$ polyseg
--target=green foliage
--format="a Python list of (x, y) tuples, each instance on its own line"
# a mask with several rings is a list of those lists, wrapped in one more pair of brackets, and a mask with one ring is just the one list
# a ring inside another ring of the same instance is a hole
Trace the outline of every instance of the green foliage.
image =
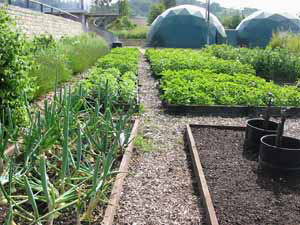
[(11, 108), (13, 116), (18, 122), (22, 122), (26, 121), (26, 115), (25, 104), (22, 97), (26, 94), (28, 99), (31, 99), (35, 89), (33, 85), (33, 79), (28, 76), (28, 73), (33, 63), (32, 62), (31, 54), (29, 50), (30, 49), (23, 35), (17, 31), (13, 21), (9, 17), (4, 10), (0, 8), (0, 111), (4, 111), (7, 107)]
[[(99, 86), (100, 92), (104, 92), (107, 89), (106, 93), (113, 98), (117, 98), (118, 96), (118, 91), (119, 87), (118, 80), (120, 79), (120, 75), (121, 75), (119, 70), (115, 68), (111, 68), (105, 69), (97, 67), (93, 67), (89, 74), (88, 78), (82, 82), (82, 86), (87, 90), (96, 90)], [(97, 97), (95, 96), (99, 93), (92, 93), (91, 91), (92, 96)]]
[(252, 65), (255, 69), (257, 75), (270, 80), (279, 81), (286, 81), (293, 82), (300, 78), (300, 57), (294, 54), (290, 54), (290, 52), (286, 49), (269, 49), (271, 48), (264, 49), (254, 48), (256, 49), (240, 48), (236, 48), (226, 45), (213, 45), (207, 47), (204, 51), (216, 57), (228, 60), (235, 60), (236, 62), (240, 62), (244, 64), (248, 64)]
[[(111, 191), (111, 185), (117, 173), (113, 170), (116, 166), (115, 161), (123, 154), (122, 150), (128, 145), (131, 126), (132, 111), (119, 110), (117, 113), (112, 110), (110, 97), (104, 89), (105, 100), (108, 104), (103, 105), (96, 98), (95, 105), (90, 104), (89, 99), (83, 94), (82, 87), (74, 91), (67, 88), (56, 93), (50, 103), (47, 99), (43, 108), (38, 110), (31, 114), (29, 123), (20, 136), (14, 137), (9, 126), (5, 127), (1, 126), (0, 134), (4, 130), (11, 145), (14, 140), (24, 140), (18, 144), (17, 153), (10, 156), (0, 156), (2, 164), (2, 170), (0, 174), (0, 194), (3, 203), (4, 198), (11, 208), (2, 224), (56, 224), (64, 220), (65, 215), (74, 215), (74, 224), (96, 223), (97, 217), (93, 216), (94, 209), (102, 202), (106, 201)], [(101, 90), (94, 90), (97, 94)], [(3, 143), (0, 138), (1, 149)], [(98, 111), (101, 104), (101, 112)], [(12, 120), (14, 126), (16, 121)]]
[(119, 15), (122, 16), (129, 16), (130, 12), (130, 10), (128, 0), (120, 0), (119, 3)]
[(134, 140), (134, 144), (135, 148), (136, 148), (140, 151), (144, 152), (145, 153), (150, 152), (154, 150), (153, 147), (153, 143), (151, 139), (146, 138), (141, 135), (138, 135)]
[(230, 29), (236, 29), (237, 27), (244, 18), (245, 17), (239, 14), (237, 14), (235, 15), (224, 16), (222, 19), (222, 23), (225, 28)]
[(269, 43), (269, 47), (273, 49), (279, 48), (283, 48), (288, 50), (290, 53), (299, 54), (300, 52), (300, 35), (290, 32), (275, 32), (273, 34), (271, 42)]
[(164, 70), (173, 70), (177, 71), (185, 69), (191, 69), (195, 70), (199, 69), (203, 70), (208, 68), (216, 73), (224, 73), (231, 74), (238, 73), (251, 74), (255, 74), (255, 71), (251, 65), (243, 64), (238, 61), (234, 60), (229, 60), (219, 59), (208, 54), (202, 51), (186, 49), (162, 49), (164, 50), (147, 49), (146, 56), (149, 60), (151, 64), (152, 71), (157, 75), (161, 75)]
[(119, 94), (121, 98), (122, 102), (124, 102), (128, 103), (135, 99), (137, 94), (137, 90), (136, 85), (137, 81), (137, 77), (133, 72), (129, 71), (129, 72), (124, 73), (119, 84)]
[(177, 6), (176, 5), (176, 0), (161, 0), (161, 3), (164, 4), (165, 9), (169, 9), (169, 8)]
[(67, 58), (67, 60), (73, 73), (73, 74), (80, 73), (84, 71), (95, 63), (97, 59), (107, 53), (109, 49), (107, 45), (103, 39), (99, 37), (92, 33), (88, 34), (85, 34), (78, 36), (67, 38), (62, 39), (59, 43), (58, 47), (59, 51), (64, 52)]
[(51, 35), (49, 36), (45, 35), (41, 35), (39, 36), (35, 36), (32, 41), (31, 51), (35, 53), (36, 52), (40, 50), (44, 50), (48, 48), (51, 48), (56, 47), (57, 42), (56, 41)]
[(152, 24), (153, 21), (161, 14), (165, 11), (165, 7), (164, 4), (159, 3), (155, 3), (151, 5), (151, 7), (150, 11), (148, 15), (148, 23), (149, 25)]
[[(35, 86), (38, 87), (34, 94), (35, 99), (53, 89), (55, 83), (57, 82), (57, 84), (70, 80), (73, 74), (81, 73), (86, 70), (97, 61), (97, 59), (108, 52), (108, 47), (104, 40), (92, 34), (82, 34), (84, 35), (73, 37), (67, 37), (57, 41), (50, 41), (50, 45), (46, 44), (49, 43), (45, 37), (33, 39), (33, 46), (38, 43), (34, 56), (35, 64), (30, 73), (30, 77), (35, 78)], [(43, 40), (37, 42), (36, 40)]]
[(108, 29), (111, 31), (128, 30), (131, 30), (135, 28), (136, 28), (137, 25), (132, 23), (128, 16), (124, 16), (117, 18), (117, 19), (110, 24), (109, 23)]
[[(96, 98), (99, 93), (94, 93), (90, 90), (98, 89), (95, 87), (99, 87), (102, 94), (106, 88), (109, 95), (114, 100), (115, 104), (131, 104), (135, 102), (137, 94), (137, 84), (138, 64), (140, 56), (139, 50), (135, 48), (116, 48), (112, 49), (110, 53), (98, 60), (97, 66), (92, 69), (87, 79), (82, 82), (82, 85), (92, 98)], [(99, 96), (102, 98), (104, 96)]]
[(112, 30), (113, 33), (117, 36), (122, 39), (145, 39), (147, 38), (147, 34), (149, 30), (149, 27), (147, 26), (136, 26), (135, 28), (127, 30), (128, 29), (116, 30)]
[(287, 86), (281, 87), (271, 82), (268, 82), (254, 75), (244, 74), (236, 74), (232, 75), (226, 74), (217, 74), (210, 70), (191, 70), (171, 71), (169, 70), (162, 73), (162, 78), (161, 87), (164, 92), (162, 96), (163, 99), (172, 104), (185, 104), (208, 105), (240, 105), (265, 106), (267, 102), (266, 99), (266, 93), (271, 92), (274, 96), (274, 105), (279, 106), (300, 106), (300, 93), (296, 86)]
[(37, 98), (42, 95), (53, 89), (56, 83), (58, 84), (70, 80), (72, 76), (72, 71), (68, 64), (68, 59), (64, 52), (63, 48), (50, 48), (38, 51), (35, 55), (35, 66), (31, 68), (30, 77), (35, 78), (35, 84), (37, 88), (34, 94), (34, 98)]
[(99, 59), (97, 63), (97, 66), (105, 69), (112, 68), (116, 68), (120, 71), (122, 75), (127, 72), (130, 71), (136, 74), (137, 74), (138, 70), (138, 66), (137, 59), (139, 59), (140, 55), (140, 53), (138, 49), (134, 48), (116, 48), (111, 51), (111, 53)]

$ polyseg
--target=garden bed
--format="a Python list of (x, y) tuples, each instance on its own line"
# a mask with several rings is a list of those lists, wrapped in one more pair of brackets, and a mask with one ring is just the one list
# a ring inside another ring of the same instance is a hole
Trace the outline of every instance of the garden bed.
[[(210, 210), (206, 206), (209, 217), (207, 218), (211, 224), (245, 224), (249, 225), (254, 224), (300, 224), (299, 210), (300, 196), (299, 186), (300, 181), (299, 178), (294, 178), (274, 177), (261, 170), (258, 166), (258, 162), (257, 157), (250, 152), (243, 150), (245, 127), (187, 125), (187, 130), (190, 150), (194, 152), (193, 157), (199, 160), (194, 160), (194, 168), (203, 168), (203, 174), (198, 174), (199, 185), (202, 193), (206, 183), (211, 195), (212, 203)], [(207, 203), (211, 199), (206, 197), (202, 199)], [(217, 221), (212, 220), (215, 210)]]
[[(115, 166), (118, 173), (113, 183), (110, 195), (109, 200), (106, 206), (101, 204), (101, 206), (96, 207), (94, 214), (95, 218), (99, 218), (92, 224), (98, 224), (102, 221), (103, 224), (108, 225), (113, 224), (113, 219), (116, 211), (116, 207), (118, 206), (123, 184), (128, 171), (128, 167), (132, 152), (133, 148), (133, 141), (137, 134), (139, 119), (137, 119), (132, 121), (133, 126), (131, 132), (128, 145), (124, 151), (124, 154), (119, 158), (118, 158)], [(59, 218), (53, 224), (76, 224), (76, 217), (72, 211), (73, 210), (67, 210), (61, 214)], [(4, 224), (6, 215), (8, 211), (8, 207), (4, 205), (0, 205), (0, 224)], [(11, 156), (14, 154), (14, 147), (12, 144), (6, 151), (6, 155)]]

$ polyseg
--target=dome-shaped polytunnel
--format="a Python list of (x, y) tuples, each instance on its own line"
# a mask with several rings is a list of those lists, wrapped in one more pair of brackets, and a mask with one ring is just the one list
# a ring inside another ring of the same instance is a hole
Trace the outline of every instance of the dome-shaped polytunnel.
[(246, 45), (250, 47), (266, 47), (270, 41), (272, 37), (273, 32), (290, 31), (296, 33), (300, 32), (300, 19), (292, 14), (284, 13), (278, 13), (262, 11), (257, 11), (243, 20), (236, 29), (237, 29), (238, 35), (239, 43)]
[[(199, 48), (204, 46), (207, 42), (207, 34), (208, 28), (206, 20), (206, 9), (191, 5), (182, 5), (180, 6), (174, 7), (167, 10), (157, 17), (152, 24), (147, 38), (147, 45), (151, 47), (158, 47), (181, 48)], [(210, 35), (210, 43), (218, 43), (218, 39), (221, 43), (226, 37), (226, 33), (222, 25), (219, 21), (215, 16), (211, 14), (210, 17), (209, 33)]]

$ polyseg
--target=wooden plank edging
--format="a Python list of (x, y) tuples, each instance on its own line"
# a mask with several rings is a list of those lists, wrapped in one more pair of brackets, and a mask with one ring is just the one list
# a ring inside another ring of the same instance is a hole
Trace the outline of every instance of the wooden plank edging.
[(124, 181), (128, 172), (128, 168), (133, 149), (133, 139), (136, 137), (138, 129), (139, 119), (136, 119), (129, 139), (130, 142), (124, 154), (119, 168), (119, 172), (116, 177), (116, 179), (113, 185), (112, 190), (108, 204), (107, 209), (106, 207), (105, 214), (103, 220), (101, 224), (104, 225), (112, 225), (113, 223), (117, 208), (119, 204), (120, 199)]
[(186, 132), (189, 148), (191, 155), (193, 165), (199, 189), (200, 189), (202, 197), (202, 201), (203, 201), (209, 225), (219, 225), (216, 214), (211, 197), (209, 191), (205, 177), (202, 165), (201, 164), (200, 159), (192, 133), (191, 128), (189, 124), (187, 124), (186, 127)]

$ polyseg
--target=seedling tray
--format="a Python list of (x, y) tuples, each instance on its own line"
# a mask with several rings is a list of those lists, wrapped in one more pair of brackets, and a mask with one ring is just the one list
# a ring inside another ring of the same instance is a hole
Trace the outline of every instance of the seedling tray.
[(187, 130), (186, 135), (199, 188), (203, 197), (202, 199), (207, 213), (207, 222), (212, 225), (216, 225), (220, 224), (224, 225), (241, 224), (253, 225), (262, 224), (300, 224), (300, 181), (299, 177), (290, 177), (290, 178), (271, 175), (260, 168), (257, 157), (251, 150), (247, 151), (243, 148), (244, 141), (245, 127), (220, 126), (200, 125), (187, 125)]

